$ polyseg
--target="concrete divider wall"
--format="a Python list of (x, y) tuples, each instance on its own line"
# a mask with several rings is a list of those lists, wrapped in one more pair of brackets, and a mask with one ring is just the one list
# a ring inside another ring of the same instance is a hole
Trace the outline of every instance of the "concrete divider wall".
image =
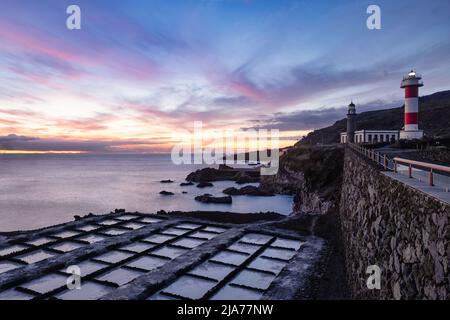
[[(363, 299), (450, 299), (449, 288), (450, 279), (449, 266), (450, 249), (449, 245), (450, 235), (449, 224), (450, 206), (421, 192), (383, 175), (377, 166), (348, 148), (345, 152), (343, 181), (340, 208), (340, 216), (344, 242), (349, 286), (354, 298)], [(366, 283), (369, 276), (365, 271), (369, 265), (378, 265), (381, 270), (381, 289), (369, 290)]]

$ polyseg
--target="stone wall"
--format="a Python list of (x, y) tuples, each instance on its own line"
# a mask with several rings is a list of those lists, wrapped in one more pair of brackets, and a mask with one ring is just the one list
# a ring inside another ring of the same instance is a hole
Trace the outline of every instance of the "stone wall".
[[(434, 198), (383, 175), (377, 166), (348, 148), (345, 153), (344, 170), (340, 208), (340, 215), (346, 258), (346, 264), (350, 290), (354, 298), (361, 299), (450, 299), (449, 288), (450, 279), (449, 266), (450, 248), (449, 244), (450, 234), (449, 226), (450, 206)], [(368, 290), (366, 283), (368, 276), (365, 269), (370, 265), (378, 265), (381, 269), (381, 289)]]

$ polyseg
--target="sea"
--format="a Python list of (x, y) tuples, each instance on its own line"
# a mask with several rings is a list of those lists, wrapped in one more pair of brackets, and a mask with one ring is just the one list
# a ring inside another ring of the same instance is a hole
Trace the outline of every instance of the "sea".
[[(190, 172), (206, 167), (206, 165), (173, 165), (169, 154), (113, 154), (102, 155), (90, 154), (0, 154), (0, 231), (31, 230), (74, 220), (73, 215), (84, 215), (91, 212), (95, 214), (105, 214), (117, 208), (123, 208), (130, 212), (155, 213), (159, 210), (204, 211), (226, 211), (240, 213), (255, 213), (271, 211), (286, 215), (292, 212), (292, 196), (278, 195), (271, 197), (233, 196), (233, 204), (204, 204), (194, 200), (195, 196), (207, 193), (217, 196), (223, 196), (222, 190), (230, 186), (243, 187), (231, 181), (213, 182), (214, 186), (202, 189), (192, 186), (183, 187), (179, 186)], [(158, 193), (163, 190), (173, 192), (174, 196), (163, 196)], [(175, 183), (164, 184), (159, 181), (171, 178)], [(181, 192), (187, 190), (187, 195)]]

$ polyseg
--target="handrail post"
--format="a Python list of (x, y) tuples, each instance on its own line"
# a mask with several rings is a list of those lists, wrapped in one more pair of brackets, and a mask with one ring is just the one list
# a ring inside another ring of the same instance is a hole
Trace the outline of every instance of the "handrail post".
[(387, 158), (385, 153), (383, 157), (384, 170), (387, 170)]
[(397, 160), (394, 159), (394, 172), (397, 173), (398, 172), (397, 165)]
[(429, 174), (429, 186), (434, 186), (433, 179), (433, 169), (430, 169)]
[(412, 178), (412, 166), (413, 165), (409, 164), (409, 171), (408, 169), (409, 174), (409, 178)]

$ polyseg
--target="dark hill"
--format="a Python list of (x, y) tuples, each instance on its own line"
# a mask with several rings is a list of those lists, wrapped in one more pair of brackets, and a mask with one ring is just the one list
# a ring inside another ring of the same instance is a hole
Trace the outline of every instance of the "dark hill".
[[(426, 136), (445, 137), (450, 136), (450, 90), (448, 90), (421, 97), (419, 99), (419, 128), (424, 130)], [(356, 130), (367, 129), (401, 129), (404, 124), (404, 106), (396, 108), (364, 112), (357, 115), (356, 119), (357, 123)], [(339, 142), (340, 138), (340, 133), (346, 131), (346, 118), (336, 122), (331, 126), (313, 131), (300, 141), (303, 143), (315, 144), (322, 143), (326, 144)]]

